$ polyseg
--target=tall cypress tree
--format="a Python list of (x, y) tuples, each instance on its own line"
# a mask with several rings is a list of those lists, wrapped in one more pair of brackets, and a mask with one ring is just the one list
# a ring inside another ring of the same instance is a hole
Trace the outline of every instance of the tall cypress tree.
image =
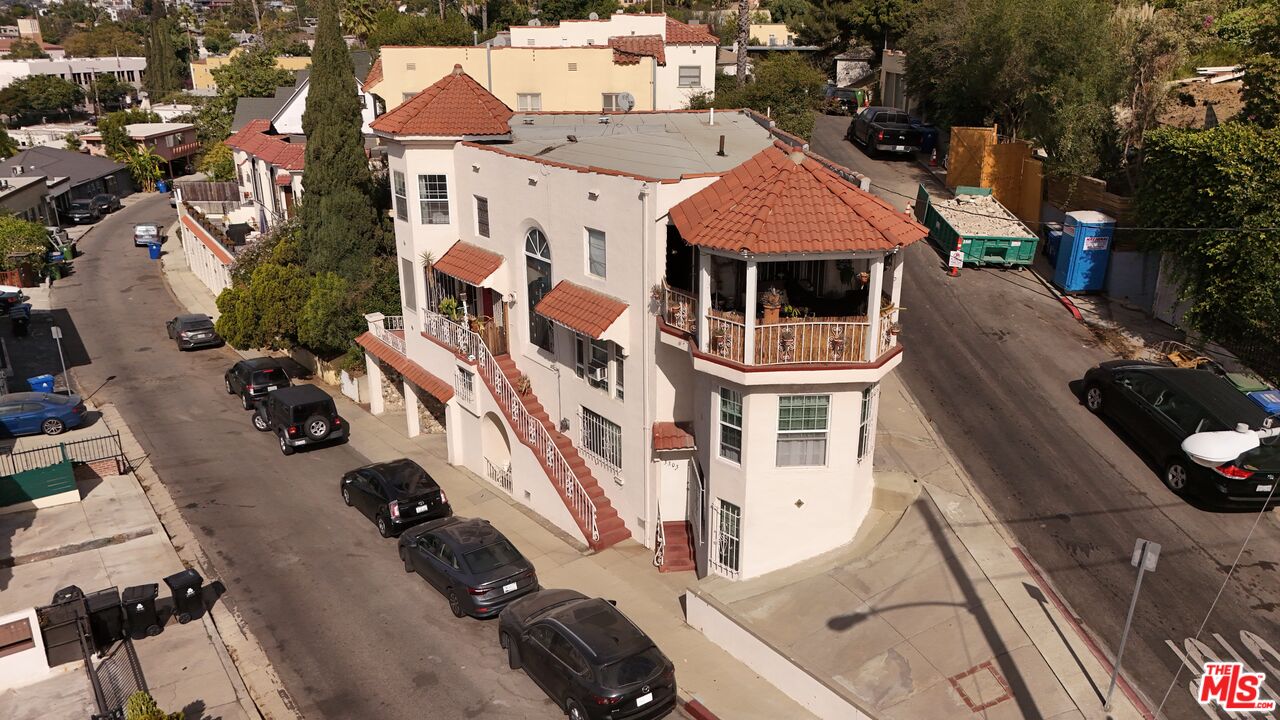
[(172, 40), (172, 25), (166, 11), (166, 0), (155, 0), (151, 3), (150, 30), (147, 46), (147, 67), (143, 84), (154, 102), (159, 102), (161, 98), (181, 87), (181, 82), (175, 49)]
[(379, 225), (379, 215), (372, 199), (373, 184), (361, 133), (361, 108), (351, 56), (341, 34), (336, 0), (321, 0), (318, 26), (313, 50), (308, 93), (302, 123), (307, 140), (303, 181), (302, 219), (304, 249), (311, 272), (331, 271), (354, 280), (364, 274), (374, 253)]

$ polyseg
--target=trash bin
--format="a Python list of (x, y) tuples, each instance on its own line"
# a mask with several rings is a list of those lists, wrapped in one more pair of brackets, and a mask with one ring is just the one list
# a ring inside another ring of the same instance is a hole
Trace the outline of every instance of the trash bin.
[(12, 326), (12, 330), (15, 337), (23, 337), (27, 335), (30, 321), (30, 316), (23, 314), (11, 314), (10, 319)]
[(164, 578), (164, 582), (171, 591), (174, 607), (174, 612), (180, 624), (184, 624), (203, 612), (202, 577), (194, 569), (188, 569)]
[(149, 256), (151, 260), (156, 260), (160, 259), (161, 253), (161, 244), (158, 242), (149, 242), (148, 245)]
[(159, 193), (166, 193), (170, 190), (167, 182), (162, 180), (156, 183), (156, 191)]
[(85, 595), (78, 586), (72, 585), (63, 588), (55, 592), (50, 604), (54, 605), (76, 600), (84, 599)]
[(33, 392), (48, 393), (52, 393), (54, 388), (54, 376), (50, 374), (45, 374), (30, 378), (27, 381), (30, 387)]
[(124, 638), (125, 620), (119, 592), (115, 587), (88, 594), (85, 601), (89, 619), (90, 629), (95, 648), (100, 654), (116, 642)]
[(161, 630), (156, 604), (158, 593), (158, 585), (153, 583), (126, 588), (123, 592), (121, 598), (126, 617), (126, 626), (130, 637), (136, 640), (160, 634)]

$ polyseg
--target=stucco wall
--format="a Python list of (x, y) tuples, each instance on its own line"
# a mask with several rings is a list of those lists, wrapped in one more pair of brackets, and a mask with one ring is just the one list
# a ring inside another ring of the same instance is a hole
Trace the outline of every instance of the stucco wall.
[[(212, 74), (213, 70), (229, 64), (235, 53), (241, 51), (237, 50), (230, 55), (224, 56), (210, 56), (198, 62), (194, 62), (190, 64), (193, 88), (197, 90), (216, 90), (217, 86)], [(309, 68), (311, 63), (311, 57), (294, 57), (280, 56), (275, 59), (276, 67), (284, 70), (295, 71)]]

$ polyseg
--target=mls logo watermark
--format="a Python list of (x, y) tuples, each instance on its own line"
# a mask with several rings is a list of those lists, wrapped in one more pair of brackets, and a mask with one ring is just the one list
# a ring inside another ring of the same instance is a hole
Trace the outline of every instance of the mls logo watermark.
[(1215, 703), (1228, 712), (1246, 712), (1271, 711), (1276, 708), (1276, 700), (1260, 699), (1260, 688), (1265, 682), (1265, 673), (1250, 672), (1243, 663), (1233, 662), (1210, 662), (1204, 664), (1204, 671), (1199, 688), (1198, 702), (1203, 705)]

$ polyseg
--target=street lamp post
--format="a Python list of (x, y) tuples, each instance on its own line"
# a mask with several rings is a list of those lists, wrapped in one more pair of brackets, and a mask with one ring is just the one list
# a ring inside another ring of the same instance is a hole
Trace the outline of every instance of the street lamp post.
[(1262, 429), (1253, 429), (1244, 423), (1239, 423), (1234, 430), (1199, 433), (1186, 437), (1181, 446), (1184, 451), (1196, 464), (1207, 467), (1217, 467), (1236, 460), (1240, 455), (1258, 448), (1263, 440), (1280, 436), (1280, 427), (1273, 426), (1273, 420), (1276, 416), (1265, 418)]

